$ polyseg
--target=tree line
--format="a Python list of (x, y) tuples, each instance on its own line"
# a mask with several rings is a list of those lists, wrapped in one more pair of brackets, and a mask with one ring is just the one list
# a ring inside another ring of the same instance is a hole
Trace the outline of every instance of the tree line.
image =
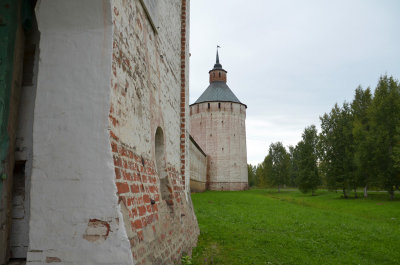
[(311, 192), (313, 196), (318, 187), (325, 187), (331, 190), (341, 190), (346, 199), (352, 190), (357, 197), (357, 189), (362, 188), (364, 192), (364, 197), (368, 197), (368, 191), (370, 187), (386, 190), (393, 200), (395, 190), (399, 190), (400, 184), (400, 83), (391, 76), (384, 75), (380, 78), (373, 94), (370, 88), (364, 89), (360, 86), (356, 88), (353, 100), (349, 103), (345, 102), (340, 106), (336, 103), (329, 113), (320, 116), (320, 133), (314, 125), (308, 126), (303, 131), (301, 141), (295, 146), (284, 147), (282, 142), (271, 143), (268, 153), (263, 162), (256, 166), (248, 165), (249, 179), (249, 185), (263, 187), (277, 186), (279, 192), (283, 186), (296, 187), (304, 193)]

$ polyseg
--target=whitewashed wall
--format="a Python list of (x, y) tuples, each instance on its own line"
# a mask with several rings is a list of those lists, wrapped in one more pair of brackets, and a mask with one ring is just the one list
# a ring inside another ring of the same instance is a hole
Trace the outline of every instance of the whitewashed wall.
[(40, 34), (40, 58), (33, 131), (33, 164), (31, 190), (31, 218), (29, 226), (29, 250), (27, 260), (27, 264), (40, 264), (52, 262), (62, 262), (62, 264), (133, 264), (130, 247), (119, 208), (108, 129), (108, 118), (110, 97), (112, 44), (111, 2), (106, 0), (68, 0), (38, 0), (36, 12)]
[(206, 187), (207, 177), (207, 156), (198, 144), (194, 142), (194, 139), (190, 141), (189, 149), (190, 157), (190, 183), (191, 191), (196, 192), (205, 191)]
[[(213, 190), (237, 190), (246, 189), (248, 181), (247, 162), (246, 139), (246, 127), (245, 123), (246, 113), (246, 106), (242, 104), (227, 102), (220, 102), (220, 109), (218, 106), (219, 102), (204, 103), (196, 104), (191, 106), (191, 134), (197, 143), (202, 147), (204, 151), (210, 159), (209, 168), (209, 188)], [(210, 109), (207, 108), (210, 103)]]

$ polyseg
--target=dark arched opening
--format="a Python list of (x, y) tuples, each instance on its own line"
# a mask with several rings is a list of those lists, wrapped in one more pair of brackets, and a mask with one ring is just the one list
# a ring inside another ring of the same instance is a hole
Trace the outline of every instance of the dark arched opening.
[(164, 135), (163, 130), (159, 126), (156, 131), (155, 138), (155, 150), (156, 166), (158, 175), (160, 179), (160, 190), (162, 199), (167, 201), (167, 204), (172, 204), (172, 198), (171, 194), (172, 188), (168, 179), (168, 174), (166, 169), (165, 152), (164, 139)]

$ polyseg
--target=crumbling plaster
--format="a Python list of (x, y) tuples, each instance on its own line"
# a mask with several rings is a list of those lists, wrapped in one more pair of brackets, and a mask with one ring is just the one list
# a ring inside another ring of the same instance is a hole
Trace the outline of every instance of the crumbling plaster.
[[(113, 9), (113, 22), (114, 28), (112, 74), (112, 91), (110, 111), (110, 134), (120, 202), (125, 213), (124, 218), (132, 248), (132, 254), (139, 264), (173, 264), (179, 261), (183, 252), (189, 253), (195, 244), (198, 234), (198, 228), (189, 194), (189, 174), (188, 167), (181, 167), (188, 164), (188, 135), (182, 125), (182, 115), (188, 115), (188, 93), (182, 97), (182, 89), (188, 91), (188, 82), (182, 83), (182, 76), (188, 76), (188, 49), (183, 49), (182, 39), (188, 37), (188, 28), (183, 26), (188, 24), (189, 5), (180, 0), (156, 2), (159, 27), (155, 30), (150, 23), (140, 0), (134, 1), (115, 1)], [(158, 172), (160, 165), (156, 165), (155, 138), (157, 128), (161, 128), (164, 140), (163, 144), (164, 150), (161, 164), (165, 166), (166, 178), (164, 172)]]
[[(81, 0), (42, 0), (37, 3), (36, 12), (40, 34), (40, 58), (33, 131), (33, 165), (31, 183), (31, 217), (29, 225), (29, 248), (27, 264), (42, 264), (46, 262), (62, 262), (62, 264), (134, 264), (118, 201), (109, 135), (109, 121), (112, 48), (112, 31), (111, 0)], [(87, 234), (91, 235), (100, 234), (99, 240), (92, 241), (87, 238)], [(108, 225), (92, 226), (98, 222)]]

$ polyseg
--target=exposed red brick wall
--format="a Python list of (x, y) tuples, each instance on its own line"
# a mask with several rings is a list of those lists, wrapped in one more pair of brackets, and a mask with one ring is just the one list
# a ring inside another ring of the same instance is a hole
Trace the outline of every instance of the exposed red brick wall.
[(227, 76), (226, 71), (222, 70), (212, 70), (214, 71), (210, 71), (209, 75), (209, 79), (210, 83), (216, 81), (228, 82), (227, 81)]
[[(182, 6), (176, 4), (182, 0), (159, 3), (170, 10), (163, 10), (166, 24), (155, 33), (150, 24), (139, 0), (128, 2), (120, 2), (114, 6), (113, 12), (114, 34), (112, 74), (112, 96), (109, 115), (111, 148), (113, 155), (117, 190), (125, 227), (132, 249), (132, 256), (137, 264), (178, 264), (183, 253), (190, 253), (192, 248), (196, 243), (199, 231), (188, 192), (185, 188), (185, 177), (187, 145), (186, 122), (187, 96), (186, 31), (186, 0), (182, 1)], [(155, 136), (158, 126), (163, 130), (165, 151), (166, 178), (161, 180), (157, 171), (155, 149)], [(161, 185), (168, 188), (167, 196), (162, 197)], [(165, 100), (167, 94), (169, 101)]]
[[(130, 224), (129, 224), (132, 234), (129, 239), (131, 244), (133, 258), (140, 264), (147, 264), (154, 262), (153, 264), (168, 264), (178, 262), (183, 252), (187, 253), (191, 251), (192, 242), (197, 236), (197, 229), (192, 229), (190, 225), (185, 226), (181, 225), (182, 218), (191, 219), (190, 214), (182, 205), (184, 198), (184, 193), (185, 186), (178, 170), (171, 167), (167, 167), (168, 177), (172, 185), (170, 198), (164, 202), (161, 198), (159, 177), (153, 161), (145, 159), (134, 153), (132, 149), (121, 142), (111, 130), (111, 144), (115, 168), (116, 184), (118, 191), (119, 200), (128, 211)], [(153, 240), (149, 242), (145, 234), (145, 229), (151, 227)], [(188, 223), (194, 221), (190, 219)], [(164, 211), (168, 211), (167, 215)]]
[(187, 106), (186, 99), (187, 101), (186, 88), (186, 33), (187, 35), (186, 28), (186, 20), (187, 22), (186, 13), (187, 8), (186, 4), (186, 0), (182, 0), (181, 13), (181, 102), (180, 111), (181, 127), (180, 125), (181, 131), (180, 139), (181, 159), (181, 172), (182, 178), (185, 184), (186, 148), (186, 110)]

